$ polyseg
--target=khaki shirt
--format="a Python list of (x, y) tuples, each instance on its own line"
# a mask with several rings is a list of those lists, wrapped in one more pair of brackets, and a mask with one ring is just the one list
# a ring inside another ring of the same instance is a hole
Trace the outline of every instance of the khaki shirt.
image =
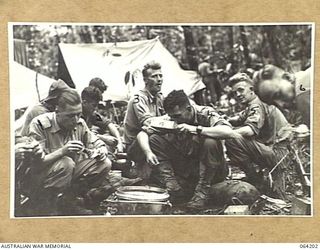
[(240, 126), (250, 126), (255, 134), (255, 138), (259, 141), (265, 144), (270, 144), (274, 143), (276, 139), (280, 136), (280, 132), (282, 128), (289, 126), (289, 124), (286, 119), (282, 113), (278, 108), (273, 105), (269, 105), (263, 102), (257, 97), (251, 101), (246, 108), (246, 109), (239, 114), (240, 119), (238, 121)]
[(27, 136), (29, 133), (29, 126), (31, 122), (33, 119), (34, 118), (40, 115), (45, 113), (50, 112), (48, 108), (47, 108), (41, 103), (40, 103), (36, 105), (28, 108), (26, 111), (26, 117), (23, 126), (21, 130), (21, 135), (23, 136)]
[(124, 137), (125, 143), (129, 145), (135, 140), (137, 135), (142, 129), (143, 124), (147, 119), (152, 117), (161, 116), (165, 114), (163, 107), (163, 97), (161, 93), (157, 94), (154, 98), (145, 88), (132, 97), (134, 98), (129, 101), (126, 114), (124, 121)]
[(68, 141), (73, 140), (77, 140), (82, 142), (86, 148), (90, 149), (105, 146), (105, 144), (92, 133), (88, 128), (84, 120), (80, 118), (75, 128), (67, 133), (61, 129), (57, 122), (56, 117), (56, 112), (43, 114), (33, 119), (30, 125), (29, 132), (29, 136), (40, 142), (46, 154), (51, 153), (63, 147)]
[(193, 125), (200, 125), (206, 127), (213, 127), (217, 125), (226, 125), (231, 127), (231, 124), (220, 116), (212, 107), (204, 106), (192, 105), (192, 106), (195, 111), (195, 118), (192, 124)]

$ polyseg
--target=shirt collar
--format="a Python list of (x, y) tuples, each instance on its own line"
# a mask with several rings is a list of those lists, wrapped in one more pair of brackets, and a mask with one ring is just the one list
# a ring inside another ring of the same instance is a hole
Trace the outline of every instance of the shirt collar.
[[(56, 118), (56, 114), (54, 111), (53, 114), (51, 125), (52, 125), (51, 127), (51, 131), (52, 133), (56, 133), (60, 131), (61, 129), (61, 128), (58, 123)], [(81, 122), (80, 119), (82, 119), (82, 116), (77, 123), (78, 124), (82, 123)], [(77, 127), (76, 127), (72, 130), (76, 131), (77, 129)]]
[(149, 100), (150, 100), (151, 103), (156, 103), (157, 98), (159, 97), (159, 93), (158, 92), (155, 96), (153, 95), (145, 88), (144, 91), (147, 95)]
[(257, 95), (255, 98), (248, 103), (249, 104), (259, 103), (260, 101), (260, 100)]

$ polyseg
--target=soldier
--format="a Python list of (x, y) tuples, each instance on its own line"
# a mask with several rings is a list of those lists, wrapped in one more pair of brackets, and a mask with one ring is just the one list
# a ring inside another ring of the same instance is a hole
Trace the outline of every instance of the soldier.
[[(163, 97), (160, 92), (162, 87), (163, 77), (160, 64), (154, 61), (151, 61), (145, 65), (142, 71), (143, 78), (145, 83), (145, 88), (137, 93), (133, 98), (129, 101), (125, 118), (124, 123), (124, 138), (127, 149), (127, 153), (129, 158), (137, 162), (140, 162), (145, 160), (144, 156), (141, 151), (139, 143), (137, 140), (137, 134), (141, 131), (143, 126), (145, 126), (149, 124), (152, 117), (155, 117), (164, 115), (163, 102)], [(153, 165), (158, 164), (157, 159), (151, 151), (146, 154), (146, 161)]]
[(236, 127), (235, 131), (242, 135), (242, 137), (226, 140), (227, 153), (232, 163), (236, 166), (240, 166), (246, 173), (250, 181), (256, 184), (254, 167), (252, 163), (256, 164), (263, 168), (271, 169), (276, 165), (277, 161), (272, 146), (276, 141), (276, 140), (286, 135), (282, 134), (289, 125), (286, 119), (279, 109), (272, 105), (268, 105), (261, 101), (255, 93), (252, 80), (244, 73), (238, 73), (228, 80), (237, 101), (244, 106), (244, 110), (237, 115), (228, 119), (231, 124)]
[(161, 186), (167, 188), (173, 199), (179, 200), (183, 195), (187, 195), (192, 190), (193, 195), (187, 205), (189, 208), (200, 209), (206, 205), (209, 197), (209, 190), (212, 184), (224, 180), (227, 173), (221, 139), (228, 138), (236, 138), (240, 135), (233, 131), (230, 124), (219, 115), (210, 107), (199, 106), (191, 104), (186, 94), (181, 90), (177, 91), (172, 91), (164, 100), (164, 108), (170, 118), (177, 123), (176, 133), (161, 135), (154, 133), (149, 138), (149, 146), (146, 142), (146, 132), (143, 131), (139, 133), (138, 138), (141, 142), (143, 151), (146, 155), (151, 151), (157, 158), (158, 164), (153, 167), (151, 176), (158, 181)]
[[(82, 102), (83, 116), (89, 128), (95, 127), (102, 133), (96, 133), (96, 136), (106, 143), (113, 151), (116, 147), (119, 153), (123, 151), (123, 145), (120, 134), (116, 126), (111, 120), (97, 112), (98, 103), (102, 98), (101, 92), (96, 88), (91, 87), (87, 87), (83, 89), (81, 94)], [(110, 131), (111, 135), (105, 134), (106, 130)]]
[[(42, 215), (47, 215), (53, 212), (72, 215), (79, 214), (92, 214), (92, 211), (81, 208), (77, 203), (79, 196), (83, 198), (83, 195), (91, 188), (99, 187), (107, 177), (112, 164), (107, 157), (107, 150), (106, 145), (93, 134), (88, 128), (84, 120), (80, 118), (82, 110), (81, 98), (74, 88), (63, 92), (58, 101), (57, 107), (55, 112), (43, 114), (33, 119), (30, 125), (29, 137), (41, 142), (41, 145), (45, 153), (41, 159), (41, 163), (32, 169), (34, 182), (33, 181), (34, 196), (39, 200), (39, 204), (43, 206)], [(56, 206), (58, 198), (62, 194), (64, 195), (59, 199), (65, 201), (61, 211), (47, 211)], [(94, 159), (90, 158), (96, 155)], [(81, 188), (82, 190), (73, 187)]]
[(96, 77), (92, 79), (91, 79), (89, 83), (89, 87), (91, 87), (99, 89), (102, 95), (105, 91), (106, 91), (108, 87), (105, 83), (101, 78)]

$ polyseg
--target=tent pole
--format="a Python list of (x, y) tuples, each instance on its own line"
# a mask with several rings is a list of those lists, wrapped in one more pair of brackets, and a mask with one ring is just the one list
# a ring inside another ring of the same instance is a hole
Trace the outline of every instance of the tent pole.
[(36, 88), (37, 93), (39, 102), (40, 102), (40, 95), (38, 85), (38, 72), (36, 72), (36, 76), (35, 80)]

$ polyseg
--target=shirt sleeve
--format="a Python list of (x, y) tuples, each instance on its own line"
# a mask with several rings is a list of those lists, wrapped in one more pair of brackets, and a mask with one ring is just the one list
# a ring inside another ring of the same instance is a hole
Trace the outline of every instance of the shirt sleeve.
[(108, 126), (111, 122), (112, 121), (108, 118), (109, 117), (103, 116), (99, 114), (99, 116), (97, 116), (94, 114), (92, 118), (92, 124), (99, 127), (100, 128), (104, 130), (108, 128)]
[(261, 128), (263, 127), (265, 119), (265, 113), (262, 106), (257, 104), (251, 104), (247, 109), (247, 115), (243, 125), (246, 125), (251, 127), (253, 131), (256, 135), (259, 134)]
[(142, 127), (143, 125), (143, 123), (149, 118), (153, 117), (155, 116), (151, 114), (150, 109), (148, 105), (147, 100), (139, 95), (135, 95), (132, 103), (133, 107), (133, 109), (139, 122)]
[(49, 111), (40, 106), (34, 106), (29, 110), (27, 109), (26, 113), (26, 117), (22, 128), (21, 131), (21, 135), (26, 136), (29, 134), (29, 128), (30, 124), (33, 119), (34, 118), (44, 113), (48, 112)]
[(46, 153), (48, 153), (48, 149), (47, 151), (45, 144), (46, 146), (46, 137), (45, 132), (40, 122), (37, 118), (34, 118), (31, 122), (29, 127), (29, 131), (28, 136), (33, 139), (39, 142), (42, 148), (45, 152)]
[(217, 125), (226, 125), (232, 127), (231, 124), (216, 112), (210, 109), (206, 111), (206, 115), (207, 115), (209, 119), (209, 123), (210, 127), (213, 127)]

